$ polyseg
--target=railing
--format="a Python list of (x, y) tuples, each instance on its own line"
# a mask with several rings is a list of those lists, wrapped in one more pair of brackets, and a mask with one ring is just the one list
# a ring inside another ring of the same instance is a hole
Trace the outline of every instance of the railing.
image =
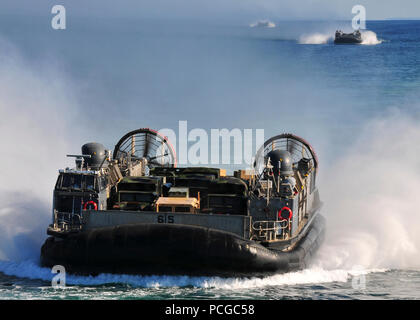
[(56, 210), (54, 210), (54, 217), (53, 226), (54, 230), (61, 231), (59, 232), (80, 231), (81, 229), (83, 220), (81, 215), (73, 213), (59, 212)]
[(253, 222), (252, 227), (253, 235), (257, 237), (257, 240), (267, 241), (278, 240), (287, 240), (290, 236), (291, 223), (290, 219), (286, 220), (278, 221), (271, 220), (257, 221)]

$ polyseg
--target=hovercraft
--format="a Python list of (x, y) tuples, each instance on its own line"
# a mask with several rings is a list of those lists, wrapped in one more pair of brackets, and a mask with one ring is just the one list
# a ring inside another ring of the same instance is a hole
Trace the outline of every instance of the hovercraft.
[(229, 177), (223, 169), (202, 167), (177, 167), (175, 153), (167, 138), (150, 129), (138, 129), (127, 134), (118, 142), (112, 154), (103, 145), (96, 143), (84, 144), (81, 155), (70, 155), (76, 158), (76, 168), (60, 170), (54, 191), (52, 224), (47, 229), (48, 237), (41, 249), (41, 264), (46, 267), (61, 265), (70, 273), (94, 275), (98, 273), (233, 276), (257, 276), (305, 268), (321, 244), (325, 229), (325, 220), (320, 213), (321, 203), (316, 182), (318, 159), (311, 146), (304, 139), (292, 134), (282, 134), (267, 140), (257, 153), (252, 170), (239, 170)]
[(337, 30), (335, 34), (335, 38), (334, 43), (337, 44), (361, 44), (363, 41), (361, 31), (357, 30), (352, 33), (345, 33), (340, 30)]

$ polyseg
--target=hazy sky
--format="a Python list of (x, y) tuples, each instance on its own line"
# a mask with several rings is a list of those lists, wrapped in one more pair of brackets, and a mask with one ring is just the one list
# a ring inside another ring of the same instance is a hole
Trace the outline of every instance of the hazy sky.
[(241, 21), (249, 19), (258, 19), (262, 18), (279, 19), (351, 19), (352, 15), (351, 10), (354, 5), (360, 4), (366, 7), (368, 20), (396, 18), (420, 18), (420, 0), (300, 0), (124, 0), (120, 1), (104, 0), (2, 0), (0, 4), (0, 13), (5, 14), (35, 14), (40, 15), (49, 14), (52, 6), (56, 4), (63, 4), (68, 11), (68, 15), (100, 17), (135, 17), (159, 19), (186, 19), (209, 20), (226, 20)]

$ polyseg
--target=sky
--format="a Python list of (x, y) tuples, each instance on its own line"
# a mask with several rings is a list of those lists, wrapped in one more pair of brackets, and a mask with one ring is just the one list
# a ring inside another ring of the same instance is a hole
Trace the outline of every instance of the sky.
[(368, 20), (420, 18), (420, 1), (416, 0), (355, 0), (255, 0), (139, 0), (124, 0), (116, 2), (111, 0), (37, 0), (35, 6), (33, 0), (2, 0), (0, 4), (0, 14), (29, 14), (44, 15), (49, 14), (52, 6), (58, 4), (65, 5), (69, 15), (99, 17), (131, 17), (157, 19), (168, 19), (219, 20), (241, 21), (251, 19), (258, 19), (263, 17), (275, 20), (292, 20), (297, 19), (312, 20), (349, 19), (353, 17), (351, 10), (354, 5), (362, 5), (366, 7)]

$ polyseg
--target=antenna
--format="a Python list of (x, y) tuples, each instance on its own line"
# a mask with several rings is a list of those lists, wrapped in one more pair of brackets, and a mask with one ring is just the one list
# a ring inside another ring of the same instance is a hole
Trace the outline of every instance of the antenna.
[(84, 163), (85, 158), (91, 158), (91, 155), (75, 155), (69, 154), (71, 155), (67, 155), (67, 157), (73, 157), (77, 159), (75, 159), (76, 167), (79, 170), (83, 169)]

